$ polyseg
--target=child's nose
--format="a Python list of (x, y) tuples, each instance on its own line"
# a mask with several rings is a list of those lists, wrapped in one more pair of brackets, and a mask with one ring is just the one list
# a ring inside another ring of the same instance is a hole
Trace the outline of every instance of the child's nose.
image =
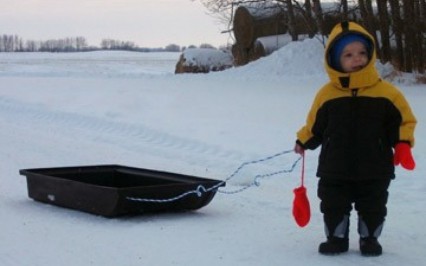
[(363, 55), (359, 54), (357, 55), (355, 55), (355, 61), (357, 61), (357, 62), (362, 60), (363, 59)]

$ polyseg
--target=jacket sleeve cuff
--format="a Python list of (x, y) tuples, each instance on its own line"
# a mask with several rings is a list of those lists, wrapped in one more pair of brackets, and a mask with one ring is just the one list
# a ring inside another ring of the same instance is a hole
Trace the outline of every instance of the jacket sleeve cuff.
[(297, 139), (296, 142), (299, 146), (301, 146), (305, 151), (307, 148), (301, 141)]

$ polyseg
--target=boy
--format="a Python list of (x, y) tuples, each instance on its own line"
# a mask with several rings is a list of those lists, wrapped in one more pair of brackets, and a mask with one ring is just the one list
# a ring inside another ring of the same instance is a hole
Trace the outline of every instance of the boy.
[(307, 118), (306, 125), (298, 131), (295, 152), (303, 155), (305, 149), (314, 149), (321, 145), (317, 174), (319, 178), (318, 189), (318, 196), (321, 200), (320, 207), (324, 219), (327, 241), (320, 244), (319, 252), (326, 255), (337, 254), (348, 251), (349, 243), (349, 217), (353, 203), (358, 215), (358, 232), (360, 236), (359, 246), (362, 256), (377, 256), (382, 254), (382, 248), (377, 239), (381, 233), (387, 212), (388, 189), (391, 179), (395, 178), (394, 165), (400, 164), (408, 170), (414, 169), (415, 163), (411, 153), (411, 148), (414, 144), (414, 130), (417, 122), (408, 103), (400, 91), (389, 83), (381, 79), (375, 67), (376, 56), (373, 37), (363, 28), (354, 22), (342, 22), (335, 26), (329, 37), (325, 52), (325, 65), (330, 81), (319, 90)]

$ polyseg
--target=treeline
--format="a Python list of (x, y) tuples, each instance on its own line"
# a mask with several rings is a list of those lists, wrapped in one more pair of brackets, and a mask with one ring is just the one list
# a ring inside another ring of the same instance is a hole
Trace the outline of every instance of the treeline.
[[(356, 21), (363, 25), (373, 36), (377, 44), (377, 49), (378, 57), (383, 63), (390, 62), (399, 69), (405, 72), (413, 72), (426, 73), (426, 0), (361, 0), (355, 1), (341, 0), (335, 11), (334, 16), (338, 21), (347, 20), (351, 20)], [(325, 23), (326, 16), (333, 16), (333, 13), (324, 13), (321, 7), (321, 0), (315, 0), (312, 7), (314, 15), (304, 12), (305, 18), (314, 22), (320, 33), (327, 34), (327, 27)]]
[(89, 46), (85, 37), (69, 37), (62, 39), (53, 39), (44, 41), (24, 40), (19, 35), (10, 35), (4, 34), (0, 36), (0, 52), (80, 52), (85, 51), (108, 50), (121, 50), (147, 52), (159, 52), (163, 51), (170, 52), (178, 52), (185, 48), (175, 44), (170, 44), (164, 47), (152, 48), (139, 47), (134, 42), (109, 39), (102, 39), (100, 47), (93, 46)]
[[(283, 26), (295, 40), (299, 34), (307, 34), (312, 37), (318, 34), (327, 36), (334, 25), (342, 20), (351, 20), (360, 23), (374, 36), (378, 45), (378, 57), (383, 63), (390, 62), (400, 71), (426, 73), (426, 0), (341, 0), (335, 1), (305, 0), (198, 0), (213, 14), (218, 14), (220, 18), (228, 20), (230, 26), (235, 12), (239, 6), (249, 6), (251, 10), (256, 9), (261, 10), (263, 15), (270, 9), (270, 14), (276, 17), (276, 32), (282, 31)], [(265, 17), (260, 17), (259, 25), (263, 23)], [(278, 9), (280, 13), (271, 12)]]

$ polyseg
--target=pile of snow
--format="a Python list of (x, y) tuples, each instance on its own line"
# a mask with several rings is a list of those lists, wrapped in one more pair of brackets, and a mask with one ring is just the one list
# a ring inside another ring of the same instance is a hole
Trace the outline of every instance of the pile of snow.
[[(275, 51), (292, 42), (292, 37), (288, 34), (280, 34), (278, 35), (266, 36), (257, 38), (256, 41), (256, 45), (260, 45), (264, 48), (265, 55), (268, 55)], [(305, 35), (301, 35), (300, 34), (299, 39), (301, 41), (307, 38), (309, 36)]]
[[(288, 35), (283, 35), (282, 41), (284, 45), (279, 49), (268, 56), (253, 62), (244, 67), (234, 69), (240, 75), (248, 74), (253, 77), (263, 78), (268, 75), (273, 79), (280, 78), (299, 78), (303, 79), (307, 76), (314, 76), (318, 78), (327, 78), (324, 66), (324, 44), (328, 39), (318, 36), (311, 38), (307, 38), (300, 41), (284, 43)], [(383, 64), (377, 59), (376, 66), (380, 75), (384, 78), (392, 81), (396, 80), (394, 76), (396, 71), (390, 63)], [(401, 74), (399, 82), (412, 80), (412, 76)], [(264, 40), (273, 43), (273, 38), (268, 38)]]
[[(232, 70), (236, 76), (247, 75), (264, 79), (265, 77), (275, 79), (277, 78), (292, 77), (317, 76), (324, 76), (325, 72), (323, 64), (324, 60), (324, 45), (317, 39), (313, 38), (295, 42), (289, 42), (288, 44), (266, 57), (263, 57), (243, 67), (239, 67)], [(300, 47), (304, 47), (302, 51), (300, 51)]]

